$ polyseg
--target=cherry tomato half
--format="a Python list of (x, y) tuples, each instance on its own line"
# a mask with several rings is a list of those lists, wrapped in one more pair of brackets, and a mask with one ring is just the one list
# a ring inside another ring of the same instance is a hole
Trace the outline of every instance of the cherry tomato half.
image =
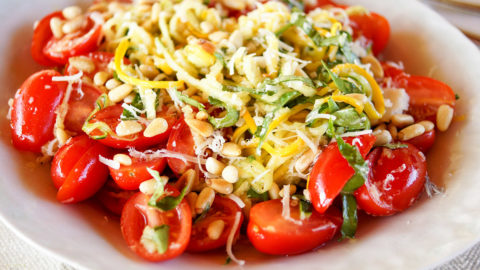
[(354, 192), (359, 207), (369, 214), (379, 216), (391, 215), (404, 210), (411, 206), (417, 198), (424, 186), (426, 174), (426, 159), (422, 152), (412, 145), (408, 144), (408, 148), (399, 148), (394, 150), (382, 147), (375, 148), (368, 156), (368, 161), (370, 165), (370, 170), (368, 178), (365, 184)]
[[(195, 156), (194, 144), (195, 145), (191, 131), (189, 127), (186, 123), (182, 118), (177, 121), (173, 126), (172, 131), (167, 144), (167, 150), (172, 151), (191, 156)], [(167, 157), (167, 161), (170, 168), (177, 176), (182, 174), (189, 169), (194, 168), (194, 163), (190, 162), (186, 163), (180, 159)]]
[[(150, 261), (164, 261), (178, 256), (183, 253), (187, 247), (191, 234), (192, 220), (190, 207), (184, 199), (174, 210), (162, 212), (154, 209), (148, 206), (149, 197), (139, 192), (132, 196), (125, 205), (121, 217), (121, 228), (122, 234), (129, 247), (138, 255), (143, 258)], [(169, 225), (169, 237), (168, 248), (166, 252), (162, 254), (155, 252), (149, 252), (141, 242), (141, 239), (144, 229), (147, 225), (153, 227), (164, 225)], [(165, 190), (174, 196), (178, 196), (179, 192), (173, 188), (167, 185)]]
[(411, 144), (415, 146), (417, 148), (424, 153), (426, 153), (433, 145), (435, 141), (435, 130), (431, 130), (431, 131), (426, 132), (423, 134), (406, 141), (406, 142)]
[(332, 239), (338, 230), (342, 222), (340, 211), (329, 210), (326, 214), (321, 214), (315, 211), (308, 218), (300, 219), (300, 213), (299, 206), (290, 206), (290, 215), (295, 221), (285, 219), (282, 215), (282, 202), (278, 199), (259, 203), (252, 207), (250, 213), (250, 218), (247, 230), (247, 234), (250, 241), (256, 249), (264, 253), (276, 255), (289, 255), (302, 253), (311, 250)]
[[(191, 252), (202, 252), (211, 250), (225, 246), (229, 235), (234, 226), (235, 217), (237, 213), (242, 213), (242, 211), (238, 205), (233, 200), (226, 198), (217, 195), (208, 212), (207, 215), (193, 224), (191, 238), (187, 250)], [(212, 239), (208, 237), (207, 230), (209, 225), (215, 220), (222, 220), (225, 224), (224, 230), (218, 239)], [(235, 239), (240, 234), (240, 227), (239, 225), (235, 234)], [(243, 220), (243, 213), (242, 215), (239, 224), (242, 224)]]
[(102, 93), (99, 89), (87, 83), (77, 84), (73, 84), (73, 90), (69, 100), (68, 106), (68, 110), (64, 122), (65, 128), (69, 131), (75, 132), (77, 134), (83, 133), (82, 128), (83, 124), (94, 109), (96, 102), (98, 98)]
[(166, 158), (158, 158), (151, 160), (143, 160), (138, 158), (132, 157), (132, 164), (129, 166), (121, 165), (119, 169), (115, 169), (110, 167), (109, 166), (110, 174), (116, 183), (119, 187), (125, 190), (137, 190), (142, 182), (153, 178), (149, 172), (148, 172), (147, 168), (157, 171), (161, 174), (164, 169), (166, 165)]
[[(355, 173), (354, 169), (349, 165), (347, 160), (342, 155), (339, 150), (336, 142), (329, 144), (320, 155), (311, 172), (309, 181), (308, 182), (308, 189), (310, 193), (312, 203), (315, 209), (320, 213), (324, 213), (329, 207), (348, 181)], [(373, 146), (376, 137), (368, 133), (368, 135), (362, 135), (354, 138), (350, 137), (343, 139), (346, 143), (357, 146), (361, 154), (365, 157)]]
[(61, 11), (57, 11), (46, 16), (40, 20), (34, 30), (32, 42), (31, 47), (31, 54), (33, 59), (38, 63), (45, 66), (55, 66), (59, 64), (52, 60), (44, 54), (43, 50), (46, 45), (53, 36), (50, 25), (50, 20), (53, 18), (57, 18), (64, 19)]
[(104, 186), (96, 195), (96, 197), (101, 204), (109, 211), (114, 214), (120, 216), (122, 212), (123, 208), (126, 203), (133, 195), (137, 193), (137, 191), (127, 191), (122, 189), (112, 180), (108, 180)]
[(41, 147), (54, 138), (53, 131), (56, 119), (56, 109), (61, 103), (63, 99), (67, 85), (65, 82), (52, 82), (52, 78), (61, 74), (54, 70), (44, 70), (31, 75), (22, 85), (15, 95), (11, 113), (11, 120), (10, 124), (13, 144), (17, 149), (35, 152), (41, 152)]
[[(115, 136), (108, 134), (106, 138), (98, 140), (100, 142), (113, 148), (124, 149), (132, 147), (137, 148), (146, 148), (164, 143), (168, 140), (170, 134), (173, 126), (176, 120), (176, 116), (174, 112), (165, 107), (164, 107), (162, 111), (157, 113), (157, 117), (162, 117), (167, 121), (168, 127), (166, 131), (162, 133), (150, 138), (143, 136), (143, 132), (133, 135), (123, 137)], [(103, 122), (107, 124), (114, 133), (117, 126), (120, 122), (120, 118), (123, 112), (123, 107), (119, 104), (107, 107), (97, 112), (90, 121), (90, 123)], [(103, 133), (99, 130), (95, 129), (88, 136), (98, 136)]]
[[(109, 63), (114, 59), (114, 53), (94, 51), (82, 56), (92, 60), (95, 66), (95, 68), (92, 72), (88, 73), (84, 73), (84, 76), (86, 76), (92, 79), (97, 72), (102, 71), (107, 71)], [(78, 70), (68, 62), (65, 68), (65, 74), (70, 75), (76, 74), (80, 71)]]
[(111, 153), (109, 149), (96, 141), (90, 139), (85, 135), (71, 138), (66, 144), (61, 147), (54, 157), (51, 169), (51, 175), (54, 185), (58, 189), (57, 198), (61, 203), (74, 203), (85, 200), (92, 196), (101, 188), (108, 178), (108, 170), (107, 166), (99, 161), (99, 156), (110, 158)]

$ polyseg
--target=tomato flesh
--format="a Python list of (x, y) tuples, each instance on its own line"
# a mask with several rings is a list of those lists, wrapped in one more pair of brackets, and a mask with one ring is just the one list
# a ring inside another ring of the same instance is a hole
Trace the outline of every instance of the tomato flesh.
[(412, 145), (407, 143), (407, 148), (390, 149), (383, 147), (376, 148), (369, 154), (367, 159), (371, 167), (366, 183), (354, 192), (359, 207), (369, 214), (379, 216), (391, 215), (406, 209), (414, 203), (424, 186), (426, 174), (426, 160), (424, 154)]
[(435, 141), (435, 130), (431, 130), (431, 131), (426, 132), (423, 134), (406, 141), (406, 142), (411, 144), (415, 146), (417, 148), (424, 153), (428, 152), (428, 151), (433, 145)]
[(68, 104), (68, 110), (64, 122), (65, 128), (69, 131), (73, 132), (76, 134), (83, 134), (82, 128), (86, 120), (91, 113), (94, 109), (96, 105), (97, 100), (102, 93), (99, 89), (87, 83), (77, 84), (73, 84), (73, 90), (70, 98)]
[[(172, 151), (191, 156), (195, 156), (194, 143), (193, 137), (190, 129), (186, 123), (183, 118), (177, 121), (172, 127), (172, 131), (167, 144), (167, 150)], [(185, 162), (177, 158), (168, 157), (167, 160), (169, 166), (172, 171), (178, 176), (182, 174), (189, 169), (194, 168), (195, 163), (189, 162)]]
[(88, 136), (83, 135), (72, 138), (63, 146), (59, 150), (53, 158), (51, 170), (51, 175), (54, 185), (58, 189), (57, 198), (61, 203), (74, 203), (85, 200), (92, 196), (101, 188), (108, 178), (108, 170), (107, 166), (99, 161), (99, 156), (110, 158), (111, 153), (109, 149), (101, 144), (88, 138)]
[[(312, 203), (315, 209), (320, 213), (324, 213), (329, 207), (348, 181), (355, 173), (354, 169), (349, 165), (347, 160), (342, 155), (339, 150), (336, 142), (329, 144), (320, 155), (311, 172), (309, 181), (308, 182), (308, 189), (310, 193)], [(350, 137), (343, 140), (347, 143), (356, 146), (364, 158), (373, 146), (376, 137), (368, 133), (367, 135), (362, 135), (354, 138)]]
[(142, 182), (153, 178), (149, 172), (148, 172), (147, 168), (157, 171), (161, 174), (166, 166), (166, 158), (158, 158), (151, 160), (144, 160), (137, 158), (132, 158), (132, 164), (128, 166), (121, 165), (119, 169), (116, 169), (109, 167), (110, 173), (111, 176), (119, 187), (125, 190), (137, 190)]
[(310, 217), (301, 220), (299, 206), (290, 206), (290, 213), (291, 217), (295, 222), (285, 219), (282, 215), (282, 202), (277, 199), (259, 203), (252, 207), (250, 213), (250, 218), (247, 230), (247, 234), (250, 241), (256, 249), (264, 253), (275, 255), (290, 255), (302, 253), (311, 250), (332, 239), (338, 230), (342, 222), (342, 219), (339, 211), (332, 211), (327, 214), (323, 214), (313, 211)]
[(133, 195), (137, 193), (137, 191), (126, 191), (122, 189), (112, 180), (108, 180), (104, 186), (96, 195), (96, 197), (101, 204), (110, 212), (118, 216), (120, 216), (122, 212), (123, 208), (126, 203)]

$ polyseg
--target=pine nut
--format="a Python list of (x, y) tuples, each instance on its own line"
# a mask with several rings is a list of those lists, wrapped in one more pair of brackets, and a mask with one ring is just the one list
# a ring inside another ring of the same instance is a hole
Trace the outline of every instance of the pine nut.
[(142, 63), (139, 67), (140, 72), (145, 76), (150, 79), (154, 78), (155, 77), (159, 74), (159, 71), (154, 66), (143, 64)]
[(228, 142), (224, 144), (222, 150), (221, 149), (221, 154), (228, 157), (236, 157), (240, 156), (242, 151), (240, 146), (237, 144), (232, 142)]
[(393, 140), (396, 140), (398, 136), (398, 130), (396, 126), (391, 123), (388, 126), (388, 130), (390, 133)]
[(155, 119), (148, 125), (143, 133), (144, 136), (148, 138), (153, 137), (160, 134), (164, 133), (168, 128), (168, 122), (163, 118), (160, 117)]
[(208, 187), (205, 187), (199, 194), (195, 204), (195, 209), (197, 214), (201, 214), (204, 210), (208, 208), (212, 205), (215, 198), (215, 192), (212, 188)]
[(83, 56), (79, 56), (77, 57), (73, 57), (69, 58), (69, 63), (70, 65), (78, 70), (82, 71), (85, 73), (90, 73), (94, 71), (96, 67), (94, 63), (90, 58)]
[(128, 84), (123, 84), (119, 86), (118, 86), (111, 90), (110, 91), (108, 94), (109, 99), (114, 103), (121, 101), (132, 92), (133, 88), (133, 86)]
[(223, 232), (225, 227), (225, 223), (223, 220), (219, 219), (220, 220), (216, 220), (210, 223), (207, 228), (207, 234), (210, 239), (215, 240), (219, 239)]
[(228, 37), (228, 33), (223, 31), (217, 31), (212, 33), (208, 36), (211, 41), (215, 43), (219, 43), (223, 40), (226, 40)]
[(200, 111), (196, 114), (195, 118), (199, 120), (204, 120), (208, 119), (208, 115), (209, 116), (207, 112), (204, 111)]
[(134, 120), (131, 120), (127, 121), (122, 121), (118, 124), (116, 128), (116, 132), (118, 136), (126, 136), (136, 134), (142, 131), (143, 128), (141, 124)]
[(60, 146), (65, 144), (70, 137), (70, 135), (68, 135), (64, 129), (60, 128), (55, 128), (55, 136), (57, 139)]
[(220, 178), (217, 178), (213, 179), (207, 179), (206, 182), (208, 186), (209, 186), (217, 192), (223, 194), (229, 194), (233, 192), (233, 185), (225, 180)]
[(128, 166), (132, 165), (132, 160), (128, 155), (124, 154), (116, 154), (113, 158), (113, 160), (119, 162), (121, 165)]
[(396, 114), (391, 117), (391, 121), (396, 127), (401, 128), (405, 127), (414, 123), (414, 119), (411, 115), (405, 114)]
[(234, 183), (235, 183), (238, 181), (239, 175), (238, 169), (234, 166), (233, 165), (229, 165), (224, 168), (222, 172), (222, 178), (226, 181), (233, 184)]
[(243, 44), (243, 37), (242, 33), (238, 30), (236, 30), (230, 35), (229, 39), (230, 43), (232, 43), (236, 48), (240, 48)]
[(213, 131), (213, 126), (205, 121), (203, 121), (195, 119), (185, 119), (185, 121), (189, 127), (190, 127), (193, 132), (198, 134), (204, 137), (208, 137), (212, 135), (214, 130)]
[(74, 32), (78, 30), (83, 26), (84, 22), (84, 18), (80, 16), (78, 17), (68, 21), (63, 24), (62, 29), (62, 30), (65, 34), (69, 34)]
[(108, 90), (111, 90), (121, 85), (123, 83), (118, 80), (114, 78), (113, 78), (106, 81), (105, 86)]
[(401, 130), (398, 134), (398, 139), (404, 141), (406, 141), (423, 134), (425, 131), (425, 129), (422, 125), (418, 124), (413, 124)]
[(196, 212), (196, 211), (195, 207), (198, 196), (197, 193), (193, 192), (189, 192), (185, 197), (185, 198), (189, 205), (191, 209), (192, 215), (195, 216)]
[(315, 157), (315, 155), (311, 149), (309, 149), (303, 153), (301, 157), (295, 162), (295, 168), (297, 171), (298, 172), (302, 173), (306, 171), (309, 168), (313, 161)]
[(64, 23), (60, 18), (56, 17), (55, 17), (50, 20), (50, 28), (55, 38), (59, 39), (60, 38), (64, 35), (64, 33), (62, 29)]
[(380, 124), (374, 129), (374, 131), (381, 130), (386, 130), (387, 128), (386, 124), (384, 123)]
[(214, 29), (214, 28), (213, 24), (207, 21), (204, 21), (200, 23), (200, 28), (203, 33), (207, 34), (213, 31)]
[(205, 165), (208, 172), (215, 175), (220, 175), (225, 167), (225, 164), (212, 157), (208, 157)]
[(279, 187), (276, 183), (272, 183), (272, 185), (268, 192), (269, 194), (270, 199), (275, 200), (273, 199), (278, 199), (280, 197), (279, 194)]
[(135, 94), (132, 93), (130, 94), (126, 97), (123, 100), (124, 103), (131, 104), (135, 98)]
[(68, 20), (74, 19), (82, 14), (82, 10), (80, 7), (76, 6), (69, 6), (71, 7), (64, 8), (62, 12), (63, 16)]
[(222, 3), (227, 7), (231, 9), (238, 10), (244, 10), (246, 7), (246, 1), (244, 0), (221, 0)]
[[(294, 185), (288, 185), (289, 187), (289, 194), (290, 196), (294, 194), (295, 194), (296, 190), (296, 186)], [(285, 186), (288, 186), (286, 185), (285, 184), (279, 192), (279, 196), (283, 198), (285, 194), (284, 195), (285, 191)]]
[(174, 186), (179, 190), (183, 190), (186, 186), (186, 193), (189, 193), (192, 189), (193, 185), (194, 187), (196, 177), (196, 173), (194, 169), (188, 169), (188, 170), (181, 175), (181, 176), (176, 182)]
[(83, 76), (81, 80), (83, 81), (81, 82), (92, 85), (93, 83), (92, 79), (91, 78), (87, 76)]
[(152, 179), (144, 181), (139, 185), (139, 191), (146, 195), (152, 195), (155, 191), (156, 185), (156, 181), (155, 179)]
[(452, 122), (454, 111), (449, 105), (443, 104), (438, 109), (436, 119), (437, 124), (437, 128), (442, 132), (447, 130)]
[(93, 80), (95, 85), (100, 86), (106, 85), (105, 84), (110, 77), (110, 75), (106, 72), (102, 71), (98, 71), (94, 76)]
[(370, 69), (372, 72), (375, 78), (379, 78), (380, 79), (384, 77), (384, 71), (381, 64), (380, 63), (373, 55), (369, 55), (367, 56), (362, 58), (361, 61), (364, 64), (370, 64)]
[(425, 129), (425, 132), (428, 132), (434, 129), (435, 127), (434, 123), (431, 123), (433, 122), (426, 120), (424, 120), (417, 123), (418, 124), (422, 125)]
[(392, 141), (392, 137), (389, 131), (385, 130), (377, 130), (379, 131), (374, 131), (373, 134), (376, 138), (375, 145), (378, 146), (384, 145), (389, 143)]

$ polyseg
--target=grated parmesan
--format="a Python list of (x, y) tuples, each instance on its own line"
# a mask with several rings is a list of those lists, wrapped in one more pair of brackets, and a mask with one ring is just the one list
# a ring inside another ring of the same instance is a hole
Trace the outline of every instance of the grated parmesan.
[(107, 166), (117, 170), (120, 169), (120, 163), (117, 161), (110, 159), (108, 159), (100, 155), (99, 156), (99, 161)]
[(226, 250), (227, 253), (231, 260), (241, 266), (245, 265), (245, 261), (237, 259), (233, 253), (232, 248), (235, 235), (240, 225), (241, 215), (243, 214), (240, 212), (236, 212), (234, 223), (230, 231), (227, 239)]

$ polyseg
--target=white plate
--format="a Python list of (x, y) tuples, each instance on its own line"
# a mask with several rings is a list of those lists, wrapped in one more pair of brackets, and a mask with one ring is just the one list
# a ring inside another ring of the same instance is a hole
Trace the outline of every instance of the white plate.
[[(429, 75), (446, 82), (460, 95), (457, 114), (467, 116), (465, 121), (455, 122), (448, 133), (439, 135), (435, 146), (428, 158), (430, 174), (434, 182), (446, 184), (445, 195), (422, 201), (404, 213), (388, 218), (380, 218), (361, 225), (357, 241), (332, 243), (317, 251), (298, 256), (286, 257), (276, 257), (264, 256), (243, 248), (236, 248), (238, 257), (247, 259), (246, 269), (287, 269), (293, 267), (301, 269), (422, 269), (438, 265), (468, 248), (480, 239), (480, 169), (478, 163), (480, 155), (480, 141), (477, 137), (480, 129), (480, 55), (478, 49), (456, 29), (435, 13), (413, 0), (398, 1), (394, 0), (364, 0), (356, 1), (386, 16), (392, 24), (392, 37), (386, 53), (390, 59), (404, 61), (408, 70), (413, 73)], [(55, 190), (49, 178), (48, 168), (35, 168), (31, 166), (32, 156), (20, 153), (11, 147), (7, 123), (2, 116), (0, 150), (0, 214), (3, 220), (20, 235), (65, 261), (80, 268), (99, 269), (185, 269), (189, 268), (208, 269), (221, 266), (225, 258), (224, 253), (213, 253), (203, 256), (186, 254), (177, 259), (163, 263), (153, 264), (142, 261), (129, 251), (121, 237), (117, 219), (106, 218), (103, 211), (87, 203), (70, 206), (61, 205), (55, 201)], [(34, 20), (49, 12), (75, 2), (63, 0), (24, 1), (10, 0), (1, 0), (0, 5), (0, 15), (2, 19), (0, 51), (3, 60), (0, 66), (2, 91), (0, 95), (1, 115), (5, 115), (7, 101), (25, 78), (40, 67), (33, 64), (28, 51)], [(233, 263), (228, 268), (237, 267)]]

